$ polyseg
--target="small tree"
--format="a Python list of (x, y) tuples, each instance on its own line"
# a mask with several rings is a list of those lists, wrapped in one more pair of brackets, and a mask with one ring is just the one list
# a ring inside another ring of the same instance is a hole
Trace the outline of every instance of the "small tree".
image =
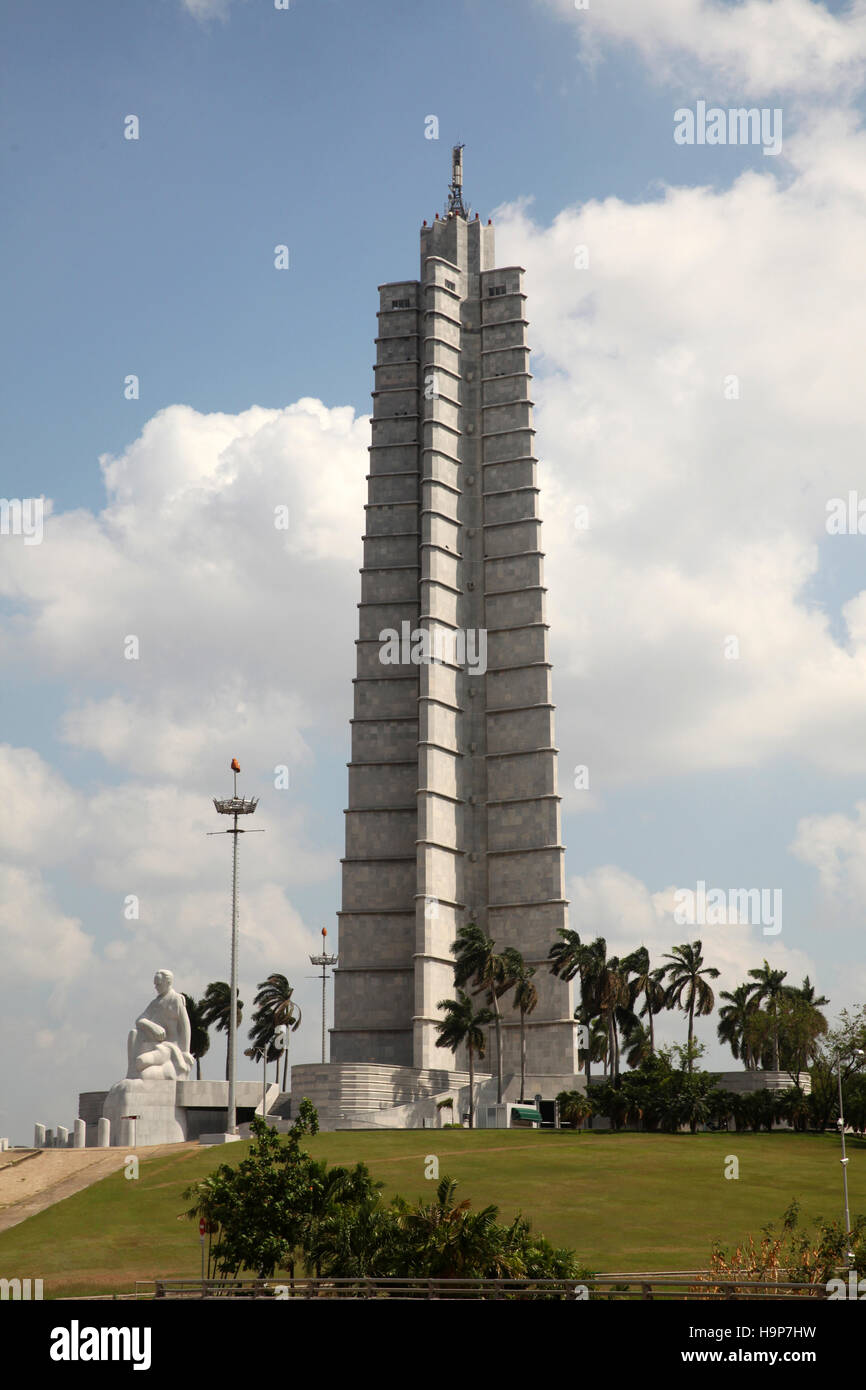
[(257, 1116), (252, 1121), (253, 1142), (248, 1155), (236, 1167), (223, 1163), (204, 1180), (187, 1188), (183, 1195), (195, 1203), (185, 1214), (191, 1219), (203, 1217), (215, 1226), (217, 1237), (213, 1250), (214, 1269), (223, 1278), (236, 1277), (242, 1269), (249, 1269), (261, 1277), (271, 1277), (277, 1268), (293, 1265), (295, 1252), (301, 1243), (314, 1198), (313, 1161), (300, 1147), (301, 1137), (318, 1132), (318, 1117), (309, 1099), (300, 1103), (299, 1113), (285, 1140)]

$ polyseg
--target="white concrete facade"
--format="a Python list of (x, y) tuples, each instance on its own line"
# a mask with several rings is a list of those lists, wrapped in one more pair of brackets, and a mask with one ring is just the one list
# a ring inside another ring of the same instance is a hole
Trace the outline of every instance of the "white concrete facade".
[[(370, 1064), (421, 1073), (467, 1065), (436, 1046), (437, 1003), (454, 994), (452, 943), (460, 925), (474, 920), (501, 946), (514, 945), (537, 970), (538, 1007), (527, 1020), (527, 1065), (546, 1097), (574, 1084), (577, 1067), (573, 986), (551, 976), (545, 962), (558, 928), (567, 925), (543, 564), (522, 267), (495, 268), (493, 229), (456, 212), (421, 230), (421, 279), (381, 285), (362, 576), (342, 898), (331, 1054), (334, 1065)], [(485, 634), (487, 662), (383, 663), (382, 631), (403, 631)], [(503, 1064), (507, 1073), (519, 1071), (519, 1017), (504, 999)], [(496, 1068), (492, 1030), (484, 1068)]]

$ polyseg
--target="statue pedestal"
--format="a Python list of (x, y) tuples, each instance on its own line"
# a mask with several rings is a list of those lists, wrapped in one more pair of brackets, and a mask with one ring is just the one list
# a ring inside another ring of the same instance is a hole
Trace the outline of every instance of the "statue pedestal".
[[(143, 1080), (127, 1078), (115, 1084), (108, 1093), (104, 1102), (102, 1114), (110, 1123), (111, 1146), (131, 1147), (133, 1132), (135, 1146), (183, 1142), (187, 1136), (184, 1110), (177, 1105), (177, 1081), (164, 1079)], [(136, 1115), (134, 1126), (123, 1118)]]

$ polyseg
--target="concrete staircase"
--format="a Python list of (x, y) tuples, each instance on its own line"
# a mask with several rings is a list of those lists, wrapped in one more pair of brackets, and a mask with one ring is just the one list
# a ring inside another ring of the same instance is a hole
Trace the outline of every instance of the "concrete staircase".
[[(300, 1064), (292, 1067), (292, 1112), (295, 1116), (301, 1099), (308, 1097), (318, 1110), (320, 1127), (326, 1129), (364, 1126), (364, 1117), (374, 1112), (431, 1100), (449, 1094), (455, 1094), (468, 1085), (468, 1073), (441, 1069), (419, 1069), (371, 1063), (329, 1063), (325, 1064)], [(476, 1075), (476, 1083), (487, 1080), (487, 1074)]]

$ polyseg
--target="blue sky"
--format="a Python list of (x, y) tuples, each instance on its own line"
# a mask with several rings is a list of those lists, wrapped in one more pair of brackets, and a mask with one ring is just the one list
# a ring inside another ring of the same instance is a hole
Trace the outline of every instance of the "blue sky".
[[(709, 177), (723, 182), (762, 154), (753, 149), (717, 151), (713, 165), (670, 139), (672, 92), (656, 86), (637, 59), (620, 55), (590, 71), (578, 64), (579, 38), (543, 7), (525, 3), (450, 3), (432, 8), (297, 0), (287, 12), (250, 0), (233, 5), (228, 21), (199, 22), (175, 0), (137, 8), (88, 0), (82, 8), (52, 3), (11, 17), (4, 103), (4, 179), (17, 192), (7, 208), (5, 290), (11, 313), (3, 360), (4, 379), (16, 385), (7, 404), (8, 489), (18, 496), (35, 473), (60, 505), (97, 504), (102, 496), (95, 461), (101, 452), (120, 450), (156, 410), (181, 398), (199, 410), (239, 410), (253, 402), (276, 407), (307, 393), (365, 410), (370, 387), (370, 334), (378, 282), (416, 272), (415, 226), (442, 203), (450, 141), (466, 139), (467, 192), (478, 210), (528, 196), (541, 220), (587, 197), (645, 198), (659, 181)], [(271, 247), (288, 243), (295, 274), (274, 280)], [(128, 370), (142, 379), (139, 402), (124, 401), (121, 383)], [(141, 118), (140, 141), (123, 140), (123, 118), (130, 112)], [(440, 113), (441, 140), (424, 140), (424, 116)]]
[[(484, 218), (496, 212), (498, 259), (527, 267), (572, 926), (660, 952), (689, 934), (670, 920), (675, 886), (783, 887), (785, 931), (772, 940), (737, 926), (704, 943), (729, 988), (768, 952), (797, 980), (808, 970), (837, 1007), (862, 1001), (866, 974), (856, 928), (866, 904), (866, 828), (856, 807), (866, 775), (866, 631), (862, 537), (826, 535), (825, 501), (862, 485), (861, 292), (866, 157), (859, 116), (865, 51), (857, 11), (793, 0), (766, 6), (632, 0), (579, 12), (563, 0), (451, 0), (434, 8), (301, 0), (282, 12), (259, 0), (138, 5), (88, 2), (7, 11), (2, 109), (4, 187), (3, 496), (52, 498), (43, 546), (0, 537), (0, 638), (5, 642), (0, 775), (24, 805), (0, 834), (0, 941), (11, 964), (4, 1056), (25, 1037), (31, 1062), (0, 1093), (0, 1132), (25, 1140), (33, 1121), (71, 1123), (77, 1090), (107, 1087), (120, 1073), (124, 1036), (160, 964), (193, 992), (224, 973), (227, 864), (220, 861), (207, 797), (226, 789), (228, 758), (238, 753), (269, 833), (244, 846), (248, 920), (243, 989), (281, 968), (315, 1012), (307, 954), (337, 909), (377, 284), (417, 274), (418, 226), (443, 206), (452, 140), (465, 140), (466, 195)], [(674, 110), (697, 102), (783, 108), (785, 148), (775, 160), (754, 146), (682, 147), (673, 142)], [(269, 518), (278, 502), (291, 504), (292, 534), (276, 539)], [(129, 893), (141, 897), (141, 922), (124, 922), (118, 906)], [(121, 659), (124, 634), (141, 634), (141, 663)], [(317, 1029), (298, 1036), (299, 1061), (316, 1058)], [(273, 767), (291, 766), (290, 793), (273, 790)], [(591, 529), (579, 536), (570, 517), (588, 501)], [(574, 270), (575, 245), (590, 245), (591, 271)], [(573, 788), (572, 768), (590, 766), (590, 792)], [(291, 270), (274, 271), (274, 246), (289, 245)], [(742, 381), (736, 403), (722, 398), (727, 373)], [(737, 662), (721, 656), (729, 633), (741, 639)], [(140, 377), (140, 399), (123, 399), (127, 374)], [(127, 115), (140, 118), (140, 139), (122, 138)], [(440, 140), (424, 139), (427, 115), (439, 117)]]

